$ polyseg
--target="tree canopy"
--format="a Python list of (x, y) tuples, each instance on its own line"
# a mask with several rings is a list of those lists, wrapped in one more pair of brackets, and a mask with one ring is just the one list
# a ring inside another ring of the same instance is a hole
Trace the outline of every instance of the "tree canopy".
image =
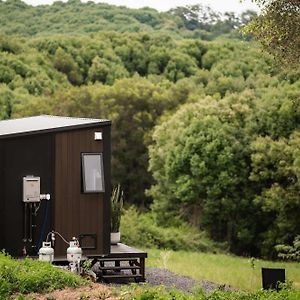
[(273, 103), (266, 94), (261, 98), (248, 90), (240, 94), (228, 95), (221, 100), (216, 100), (210, 97), (201, 98), (194, 103), (184, 105), (171, 117), (156, 128), (153, 134), (154, 144), (150, 146), (150, 163), (149, 168), (153, 175), (155, 181), (148, 193), (154, 198), (153, 208), (156, 212), (161, 223), (171, 222), (179, 215), (207, 230), (213, 239), (227, 242), (231, 250), (237, 253), (253, 253), (266, 255), (275, 254), (274, 246), (282, 241), (291, 242), (299, 230), (299, 175), (298, 171), (299, 139), (299, 102), (295, 103), (287, 96)]
[(33, 7), (18, 0), (0, 1), (0, 118), (5, 119), (42, 114), (112, 119), (112, 184), (120, 183), (124, 190), (125, 202), (137, 205), (144, 210), (152, 208), (159, 223), (175, 225), (183, 219), (205, 230), (214, 240), (224, 242), (234, 253), (274, 257), (276, 244), (291, 244), (299, 232), (299, 175), (300, 73), (296, 70), (281, 70), (268, 53), (262, 53), (256, 43), (250, 39), (241, 40), (237, 29), (254, 17), (252, 12), (246, 12), (237, 17), (230, 12), (222, 16), (200, 5), (176, 8), (164, 14), (148, 8), (134, 10), (90, 2), (71, 1)]
[(262, 13), (251, 23), (247, 26), (247, 31), (252, 33), (263, 45), (264, 49), (273, 55), (279, 61), (284, 63), (289, 66), (297, 68), (300, 61), (300, 2), (297, 0), (270, 0), (268, 1), (256, 0), (262, 7)]
[(242, 38), (236, 29), (242, 26), (245, 19), (245, 13), (238, 15), (232, 13), (222, 15), (209, 8), (200, 5), (181, 7), (175, 9), (168, 12), (159, 12), (154, 9), (147, 7), (140, 9), (132, 9), (122, 6), (116, 6), (103, 3), (97, 3), (90, 1), (84, 3), (80, 1), (70, 0), (66, 2), (56, 1), (51, 5), (42, 5), (34, 6), (28, 5), (20, 0), (0, 0), (0, 22), (1, 30), (4, 34), (23, 36), (36, 36), (58, 34), (90, 34), (98, 32), (107, 32), (111, 31), (124, 32), (149, 32), (154, 33), (163, 32), (178, 37), (185, 37), (200, 36), (205, 39), (211, 40), (223, 34), (232, 35), (238, 38)]

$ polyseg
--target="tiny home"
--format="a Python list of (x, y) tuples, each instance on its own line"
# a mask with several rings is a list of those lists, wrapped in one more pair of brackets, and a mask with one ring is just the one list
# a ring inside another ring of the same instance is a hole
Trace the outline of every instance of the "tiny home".
[(110, 253), (110, 197), (111, 187), (110, 178), (111, 142), (110, 138), (111, 122), (107, 120), (89, 119), (49, 116), (32, 117), (0, 121), (0, 250), (4, 249), (13, 256), (31, 255), (36, 256), (42, 243), (49, 237), (49, 232), (54, 231), (58, 233), (55, 238), (54, 247), (56, 256), (65, 256), (67, 246), (60, 236), (69, 241), (73, 236), (79, 239), (80, 244), (85, 254), (94, 255), (104, 255)]

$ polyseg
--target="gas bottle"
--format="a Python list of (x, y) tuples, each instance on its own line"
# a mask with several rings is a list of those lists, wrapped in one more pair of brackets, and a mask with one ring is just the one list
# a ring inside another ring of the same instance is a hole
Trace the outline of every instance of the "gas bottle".
[(79, 242), (76, 240), (72, 240), (74, 241), (70, 241), (69, 247), (67, 249), (67, 258), (68, 262), (79, 262), (81, 260), (82, 256), (82, 250), (79, 246)]
[(54, 259), (54, 250), (51, 246), (51, 242), (43, 242), (42, 244), (42, 248), (39, 249), (39, 260), (42, 261), (46, 261), (51, 263)]

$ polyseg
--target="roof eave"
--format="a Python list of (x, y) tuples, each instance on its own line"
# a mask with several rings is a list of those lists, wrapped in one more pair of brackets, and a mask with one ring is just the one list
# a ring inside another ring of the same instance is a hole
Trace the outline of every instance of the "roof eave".
[(20, 136), (26, 136), (42, 134), (53, 133), (59, 132), (68, 131), (79, 129), (83, 129), (99, 127), (111, 126), (111, 121), (107, 120), (107, 121), (96, 122), (84, 124), (80, 124), (53, 128), (38, 130), (29, 131), (4, 134), (0, 135), (0, 139), (12, 138)]

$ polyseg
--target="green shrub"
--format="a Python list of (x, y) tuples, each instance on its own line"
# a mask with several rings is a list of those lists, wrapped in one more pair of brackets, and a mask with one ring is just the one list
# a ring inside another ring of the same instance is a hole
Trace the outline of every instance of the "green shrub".
[(8, 295), (18, 292), (22, 293), (39, 292), (41, 293), (67, 287), (76, 287), (85, 283), (86, 281), (76, 275), (54, 267), (48, 263), (30, 259), (28, 258), (19, 261), (12, 258), (8, 255), (4, 253), (0, 253), (0, 299), (7, 299)]
[(128, 208), (130, 209), (125, 210), (121, 220), (121, 224), (122, 242), (134, 246), (150, 248), (156, 248), (176, 250), (185, 250), (209, 252), (214, 252), (220, 250), (219, 244), (218, 245), (207, 238), (204, 233), (185, 223), (181, 222), (175, 226), (163, 227), (157, 225), (154, 214), (149, 212), (145, 213), (140, 213), (133, 207)]
[(275, 246), (275, 248), (278, 253), (278, 257), (288, 260), (295, 261), (300, 261), (300, 235), (296, 236), (293, 242), (293, 246), (287, 245), (279, 245)]

